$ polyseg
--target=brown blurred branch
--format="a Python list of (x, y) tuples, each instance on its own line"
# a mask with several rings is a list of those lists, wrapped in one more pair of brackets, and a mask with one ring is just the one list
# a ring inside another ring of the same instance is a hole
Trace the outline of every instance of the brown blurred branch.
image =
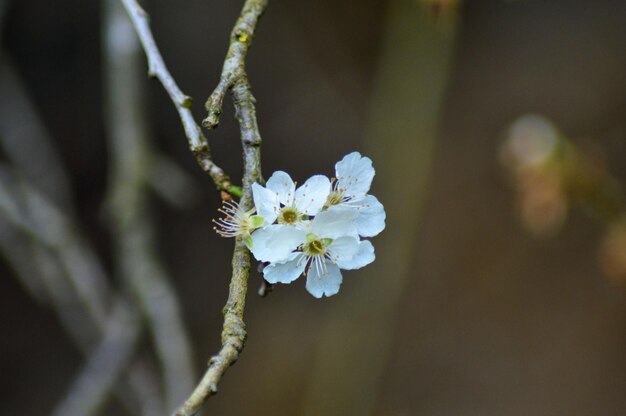
[(517, 204), (518, 214), (526, 230), (537, 236), (555, 235), (564, 226), (570, 209), (577, 207), (602, 224), (605, 228), (599, 254), (601, 266), (613, 283), (626, 284), (626, 195), (621, 184), (609, 171), (603, 160), (583, 145), (577, 144), (558, 129), (555, 124), (543, 116), (529, 114), (518, 118), (510, 127), (507, 139), (502, 145), (500, 157), (504, 168), (508, 170), (517, 193)]
[(232, 187), (229, 176), (218, 166), (212, 161), (210, 149), (207, 139), (202, 133), (200, 126), (196, 123), (190, 110), (191, 104), (191, 98), (182, 92), (169, 72), (156, 44), (149, 25), (149, 16), (135, 0), (120, 0), (127, 11), (143, 47), (148, 61), (149, 75), (158, 78), (173, 102), (180, 117), (191, 150), (195, 155), (200, 166), (213, 180), (218, 190), (237, 193), (238, 187)]
[[(218, 89), (211, 95), (220, 94), (227, 89), (231, 90), (237, 119), (240, 125), (240, 132), (244, 158), (243, 192), (240, 202), (240, 209), (246, 211), (252, 208), (251, 185), (261, 178), (260, 146), (261, 140), (256, 117), (255, 100), (245, 72), (245, 61), (246, 53), (252, 41), (252, 36), (259, 18), (267, 6), (267, 0), (249, 0), (245, 2), (240, 16), (231, 34), (231, 40)], [(223, 310), (224, 322), (222, 333), (222, 347), (218, 354), (210, 359), (209, 366), (202, 379), (192, 394), (175, 414), (177, 416), (190, 416), (196, 414), (209, 396), (216, 393), (218, 384), (226, 370), (237, 360), (245, 344), (246, 332), (243, 319), (250, 266), (250, 254), (240, 237), (236, 241), (232, 260), (233, 272), (230, 284), (228, 300)], [(209, 111), (216, 109), (208, 104)]]
[(593, 218), (607, 224), (620, 220), (626, 214), (626, 196), (619, 182), (608, 170), (603, 161), (583, 146), (579, 146), (564, 134), (548, 119), (539, 115), (524, 115), (516, 120), (509, 129), (508, 137), (501, 147), (500, 158), (505, 169), (509, 171), (517, 192), (517, 203), (520, 216), (526, 229), (539, 237), (556, 233), (563, 226), (570, 208), (576, 206), (582, 209)]

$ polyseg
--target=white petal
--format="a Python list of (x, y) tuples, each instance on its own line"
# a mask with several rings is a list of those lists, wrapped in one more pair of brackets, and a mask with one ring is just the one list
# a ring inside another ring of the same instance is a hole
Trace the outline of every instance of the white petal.
[(291, 206), (294, 200), (295, 194), (295, 184), (291, 178), (286, 172), (280, 171), (275, 171), (266, 183), (266, 187), (276, 194), (277, 194), (279, 199), (280, 203), (286, 206)]
[(307, 276), (306, 287), (307, 291), (317, 298), (320, 298), (324, 295), (331, 296), (338, 293), (342, 280), (342, 276), (338, 267), (330, 261), (326, 261), (326, 273), (319, 275), (315, 267), (310, 267)]
[(308, 233), (310, 232), (311, 220), (300, 220), (293, 224), (296, 228), (306, 231)]
[(331, 189), (330, 181), (326, 176), (320, 175), (315, 175), (310, 178), (301, 186), (296, 190), (295, 199), (296, 208), (300, 212), (309, 215), (315, 215), (319, 213), (326, 202)]
[(253, 183), (252, 188), (253, 198), (257, 214), (263, 217), (266, 225), (272, 224), (277, 218), (280, 206), (278, 198), (276, 194), (270, 190), (256, 183)]
[(380, 233), (385, 227), (386, 214), (383, 205), (379, 202), (377, 198), (371, 195), (367, 195), (366, 197), (354, 203), (351, 201), (347, 203), (347, 205), (356, 207), (358, 211), (358, 216), (356, 220), (356, 227), (359, 235), (366, 237), (372, 237)]
[(250, 250), (257, 260), (267, 262), (283, 262), (288, 259), (293, 250), (306, 241), (306, 232), (289, 225), (274, 224), (257, 230), (251, 234), (252, 244)]
[(310, 232), (321, 238), (337, 238), (342, 236), (357, 235), (355, 220), (358, 214), (358, 210), (345, 206), (332, 206), (328, 210), (320, 212), (311, 222)]
[[(333, 259), (338, 265), (340, 261), (350, 261), (357, 252), (359, 248), (359, 241), (357, 237), (351, 236), (344, 236), (334, 239), (332, 242), (328, 247), (328, 248), (332, 255)], [(343, 268), (340, 264), (339, 268)]]
[(304, 256), (300, 253), (293, 253), (287, 258), (290, 259), (283, 263), (271, 263), (263, 269), (263, 272), (265, 280), (272, 284), (279, 283), (289, 284), (298, 278), (304, 271), (307, 262), (300, 259)]
[(361, 268), (369, 264), (375, 260), (374, 248), (370, 241), (364, 240), (358, 244), (357, 252), (349, 259), (340, 258), (337, 262), (337, 264), (341, 269), (352, 270)]
[(371, 159), (362, 156), (357, 152), (351, 152), (335, 165), (338, 189), (344, 190), (344, 196), (355, 198), (362, 197), (369, 191), (375, 172)]

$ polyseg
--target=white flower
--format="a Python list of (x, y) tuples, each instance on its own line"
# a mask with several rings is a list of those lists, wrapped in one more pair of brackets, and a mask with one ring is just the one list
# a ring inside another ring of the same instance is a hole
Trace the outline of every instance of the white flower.
[(255, 208), (244, 212), (238, 204), (234, 202), (225, 202), (221, 209), (218, 209), (225, 217), (212, 221), (217, 225), (213, 228), (218, 234), (224, 237), (237, 237), (241, 236), (248, 247), (250, 247), (252, 242), (250, 235), (253, 231), (263, 225), (264, 219), (258, 215), (254, 215)]
[[(296, 185), (288, 174), (278, 170), (269, 179), (264, 187), (256, 183), (252, 185), (253, 198), (257, 212), (264, 220), (264, 227), (252, 235), (249, 247), (257, 260), (267, 262), (281, 261), (296, 247), (302, 233), (295, 230), (308, 227), (310, 216), (316, 215), (323, 207), (328, 197), (331, 187), (329, 179), (321, 175), (312, 176), (301, 186), (296, 189)], [(273, 224), (275, 220), (278, 224)]]
[(364, 237), (371, 237), (380, 233), (385, 227), (385, 221), (386, 215), (383, 206), (376, 197), (368, 194), (375, 173), (371, 159), (362, 156), (357, 152), (351, 152), (335, 165), (336, 179), (325, 205), (329, 210), (339, 206), (351, 208), (358, 213), (355, 222), (358, 234)]
[(310, 216), (313, 216), (320, 212), (326, 202), (331, 189), (330, 181), (327, 177), (320, 175), (312, 176), (301, 186), (296, 189), (296, 185), (289, 175), (282, 171), (276, 171), (269, 179), (264, 187), (256, 183), (252, 185), (253, 198), (258, 214), (264, 217), (266, 226), (277, 220), (278, 224), (297, 225), (304, 225)]
[(255, 209), (244, 213), (237, 204), (226, 204), (221, 211), (226, 217), (215, 222), (221, 228), (217, 232), (226, 237), (241, 237), (257, 260), (268, 263), (263, 271), (264, 277), (269, 283), (290, 283), (303, 274), (307, 277), (306, 288), (314, 297), (332, 296), (338, 292), (342, 281), (341, 269), (350, 270), (366, 266), (375, 259), (374, 248), (370, 242), (360, 238), (375, 236), (385, 228), (385, 211), (381, 203), (373, 196), (368, 194), (375, 173), (370, 159), (354, 152), (347, 155), (335, 165), (337, 179), (333, 182), (323, 175), (312, 176), (301, 186), (296, 188), (296, 184), (287, 173), (280, 171), (274, 173), (264, 187), (256, 182), (251, 186)]
[[(265, 258), (285, 256), (282, 260), (275, 260), (263, 269), (264, 279), (271, 283), (291, 283), (303, 273), (307, 275), (306, 289), (315, 297), (330, 296), (337, 293), (342, 281), (341, 269), (358, 269), (374, 261), (374, 249), (369, 241), (359, 241), (354, 222), (358, 214), (356, 210), (346, 207), (337, 207), (320, 213), (311, 222), (309, 228), (305, 230), (294, 227), (283, 226), (279, 228), (266, 227), (253, 233), (252, 237), (254, 241), (253, 252), (259, 260), (258, 254)], [(257, 233), (263, 237), (256, 239)], [(279, 249), (280, 254), (276, 254)]]

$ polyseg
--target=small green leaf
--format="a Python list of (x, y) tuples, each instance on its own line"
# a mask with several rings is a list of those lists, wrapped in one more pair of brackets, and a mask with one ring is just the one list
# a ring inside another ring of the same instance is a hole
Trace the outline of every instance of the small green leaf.
[(250, 249), (251, 250), (253, 246), (253, 241), (250, 235), (247, 235), (243, 240), (248, 249)]
[(250, 223), (254, 229), (261, 227), (264, 223), (265, 221), (263, 216), (258, 215), (254, 215), (250, 217)]

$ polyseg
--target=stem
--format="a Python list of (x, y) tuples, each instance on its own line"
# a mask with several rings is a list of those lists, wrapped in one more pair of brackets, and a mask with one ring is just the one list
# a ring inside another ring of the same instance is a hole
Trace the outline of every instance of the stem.
[[(192, 387), (194, 378), (191, 347), (181, 314), (181, 308), (168, 275), (160, 263), (154, 244), (154, 228), (148, 208), (149, 176), (147, 170), (152, 156), (146, 122), (141, 103), (142, 96), (139, 60), (139, 46), (128, 18), (116, 0), (106, 0), (104, 43), (107, 89), (107, 116), (110, 168), (109, 200), (113, 222), (114, 243), (117, 250), (117, 270), (122, 280), (131, 290), (148, 324), (163, 373), (167, 409), (173, 409)], [(175, 85), (159, 58), (156, 68), (154, 62), (150, 63), (151, 71), (161, 71), (173, 93), (171, 98), (183, 106), (185, 98)]]
[[(207, 102), (209, 116), (203, 124), (209, 128), (216, 127), (219, 117), (211, 124), (211, 115), (220, 116), (225, 90), (231, 90), (237, 120), (239, 121), (244, 163), (243, 187), (240, 205), (243, 210), (249, 210), (253, 207), (251, 185), (261, 179), (260, 143), (261, 139), (256, 116), (255, 101), (245, 70), (245, 59), (259, 18), (267, 6), (267, 0), (247, 0), (231, 34), (231, 41), (219, 84)], [(226, 371), (238, 358), (245, 345), (246, 335), (244, 313), (250, 267), (250, 254), (240, 237), (236, 239), (232, 261), (233, 272), (229, 288), (229, 297), (223, 310), (224, 320), (222, 335), (222, 346), (218, 354), (210, 359), (208, 369), (192, 394), (174, 416), (190, 416), (196, 414), (209, 396), (217, 392), (219, 382)]]
[(268, 0), (247, 0), (244, 5), (239, 17), (231, 32), (231, 40), (224, 64), (222, 70), (220, 82), (205, 104), (208, 115), (203, 121), (203, 126), (208, 129), (216, 128), (219, 123), (222, 110), (222, 103), (227, 90), (233, 87), (238, 81), (247, 79), (244, 64), (247, 52), (252, 43), (258, 21), (268, 4)]
[(153, 36), (149, 24), (149, 16), (135, 0), (120, 0), (127, 11), (145, 52), (148, 62), (149, 76), (157, 78), (170, 97), (180, 117), (190, 149), (194, 154), (200, 166), (213, 180), (218, 190), (229, 191), (231, 184), (229, 176), (218, 166), (212, 161), (210, 149), (207, 139), (202, 133), (200, 126), (196, 123), (190, 110), (192, 98), (182, 92), (169, 72), (160, 53)]
[[(113, 321), (119, 318), (107, 311), (109, 304), (116, 304), (118, 309), (126, 302), (109, 284), (97, 258), (86, 240), (76, 233), (74, 224), (36, 189), (0, 165), (0, 213), (12, 228), (9, 232), (31, 242), (27, 258), (35, 267), (52, 308), (83, 354), (92, 362), (98, 353), (93, 344), (106, 342), (107, 330), (117, 325)], [(111, 379), (98, 376), (90, 386), (89, 397), (82, 395), (81, 409), (96, 409), (104, 399), (104, 395), (113, 386), (118, 397), (130, 411), (135, 410), (135, 401), (139, 400), (143, 409), (146, 401), (155, 402), (153, 398), (143, 394), (146, 384), (155, 377), (150, 369), (139, 374), (137, 370), (142, 366), (148, 368), (141, 362), (136, 361), (132, 367), (126, 369), (125, 379), (115, 385), (108, 383)], [(125, 368), (121, 359), (122, 352), (128, 350), (126, 345), (132, 342), (133, 334), (127, 332), (126, 336), (115, 338), (121, 343), (115, 348), (119, 353), (114, 364), (104, 368), (107, 374), (117, 373), (119, 368)], [(135, 309), (126, 303), (126, 316), (131, 316)], [(6, 245), (6, 236), (3, 232), (0, 246)], [(4, 250), (9, 256), (13, 251)], [(84, 416), (89, 412), (78, 412)], [(142, 411), (142, 415), (154, 415), (147, 413)], [(22, 266), (17, 272), (24, 270)]]

